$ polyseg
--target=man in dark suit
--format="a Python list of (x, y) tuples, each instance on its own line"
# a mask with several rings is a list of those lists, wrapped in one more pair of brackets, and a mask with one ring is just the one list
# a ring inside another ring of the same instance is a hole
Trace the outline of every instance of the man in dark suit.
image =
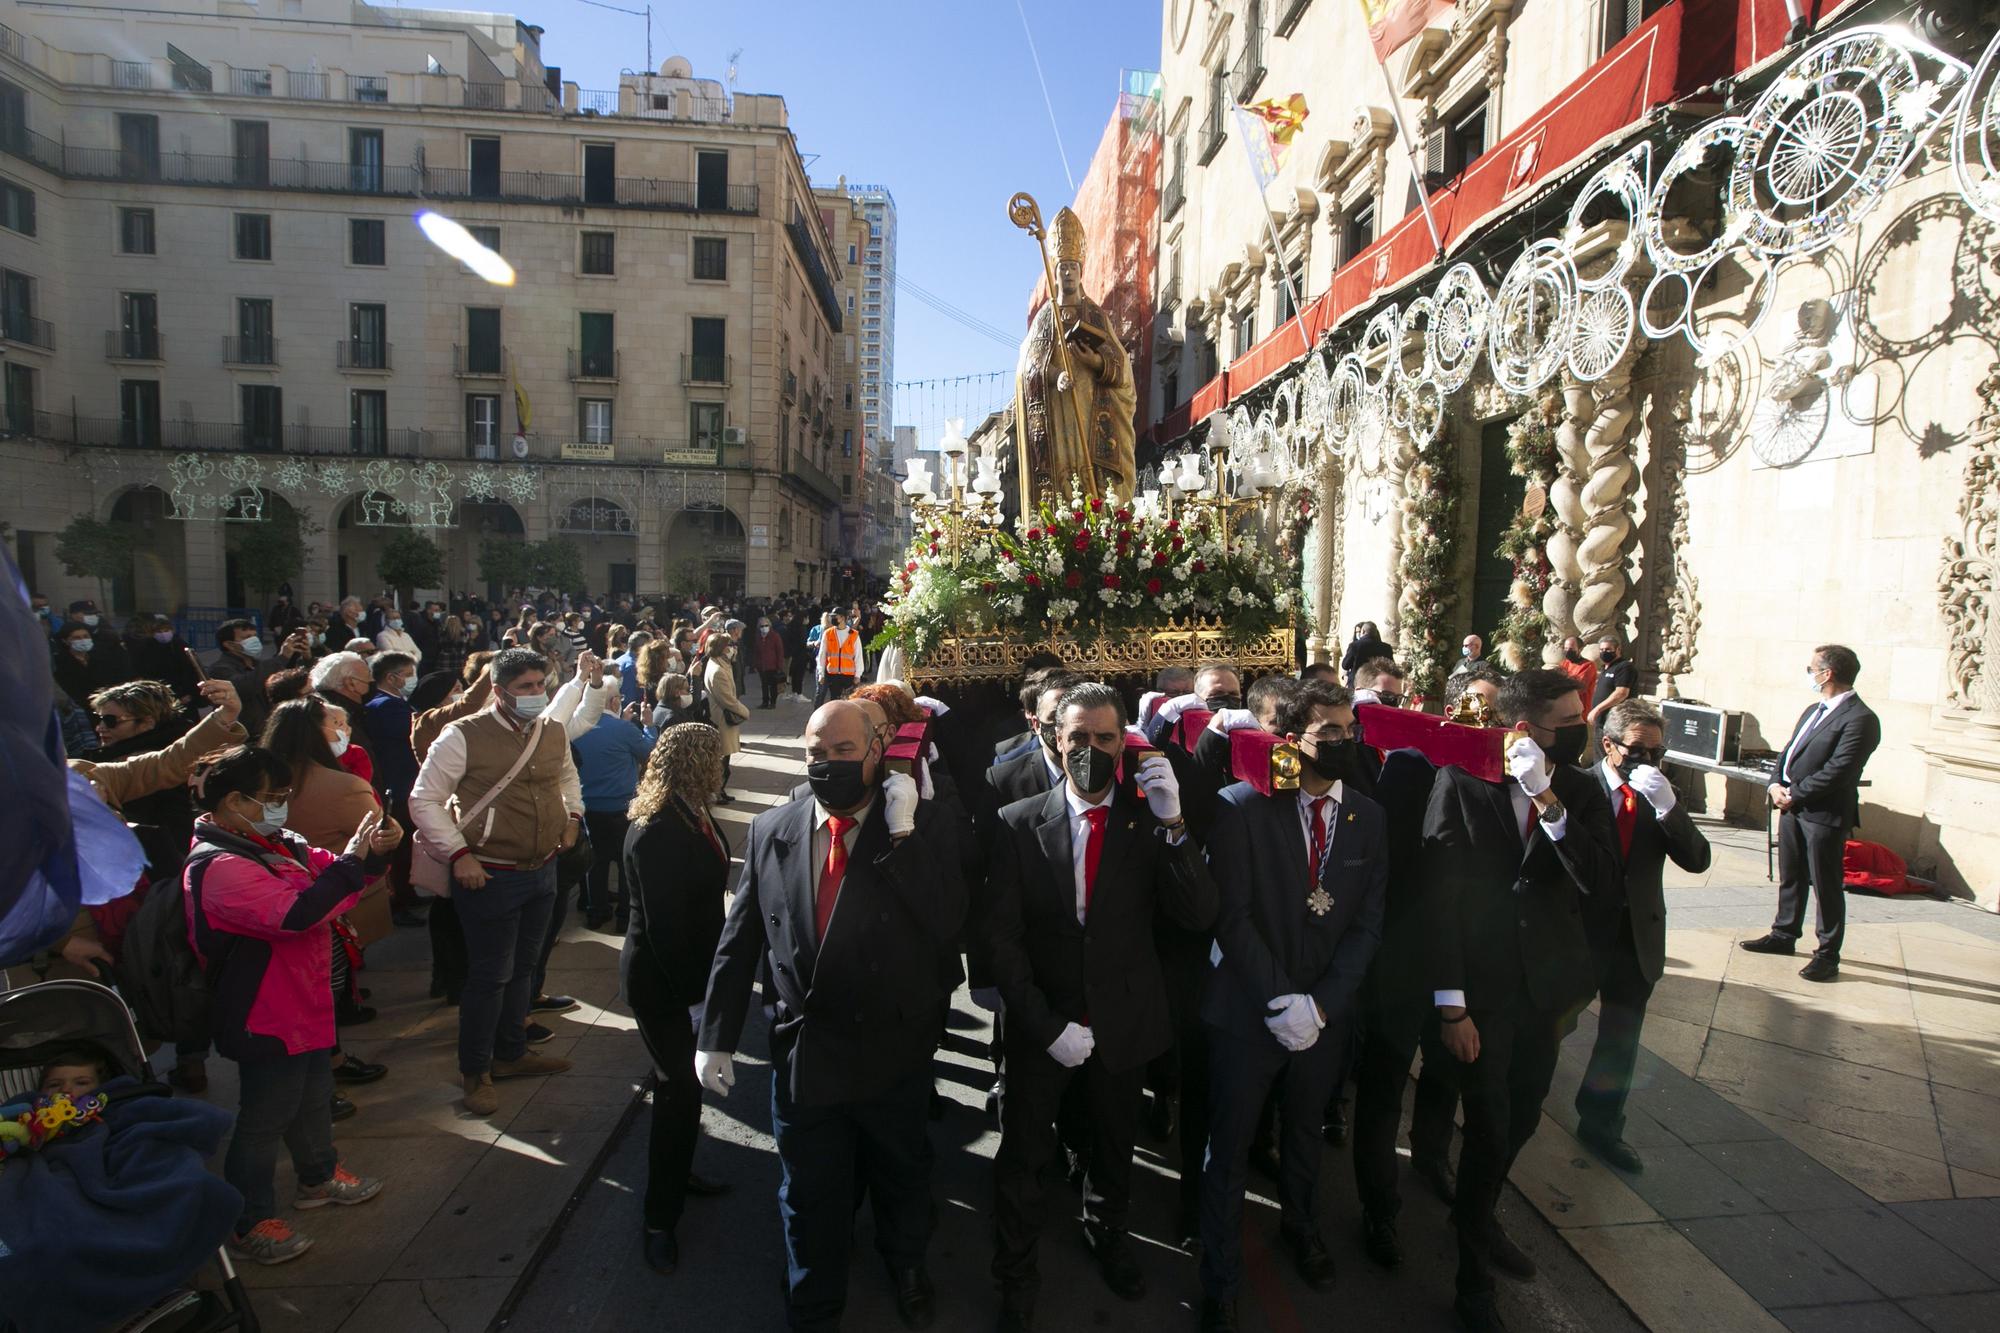
[(1202, 1179), (1203, 1332), (1235, 1329), (1235, 1303), (1242, 1276), (1241, 1238), (1249, 1154), (1266, 1097), (1282, 1078), (1282, 1231), (1301, 1277), (1317, 1290), (1332, 1287), (1335, 1266), (1321, 1236), (1316, 1205), (1321, 1150), (1320, 1115), (1345, 1074), (1359, 990), (1380, 937), (1389, 862), (1386, 821), (1382, 809), (1353, 786), (1361, 770), (1351, 694), (1343, 687), (1316, 681), (1295, 687), (1278, 712), (1278, 731), (1299, 746), (1304, 768), (1298, 789), (1262, 795), (1247, 782), (1231, 785), (1221, 794), (1207, 849), (1220, 898), (1215, 940), (1220, 955), (1203, 1004), (1211, 1075), (1209, 1151)]
[(1040, 652), (1031, 656), (1024, 665), (1023, 675), (1017, 693), (1021, 716), (1027, 729), (1010, 734), (993, 744), (993, 763), (997, 764), (1028, 752), (1039, 736), (1035, 708), (1042, 678), (1064, 669), (1060, 658), (1051, 653)]
[(1740, 944), (1749, 952), (1791, 955), (1803, 930), (1808, 889), (1817, 901), (1817, 948), (1799, 976), (1817, 983), (1837, 978), (1845, 921), (1843, 857), (1848, 834), (1859, 822), (1858, 788), (1865, 763), (1881, 741), (1880, 721), (1853, 690), (1861, 666), (1857, 654), (1843, 645), (1824, 645), (1814, 649), (1806, 675), (1821, 699), (1802, 714), (1780, 761), (1777, 780), (1768, 787), (1770, 799), (1779, 810), (1779, 905), (1770, 933)]
[(955, 940), (968, 908), (954, 836), (906, 774), (883, 775), (880, 743), (858, 705), (837, 700), (814, 711), (805, 734), (811, 796), (765, 811), (750, 826), (737, 889), (710, 974), (698, 1036), (697, 1076), (709, 1090), (726, 1096), (735, 1079), (732, 1064), (760, 963), (767, 964), (767, 1004), (774, 999), (772, 1120), (782, 1171), (780, 1202), (788, 1261), (789, 1325), (794, 1330), (835, 1330), (845, 1303), (848, 1256), (858, 1187), (865, 1184), (874, 1209), (878, 1248), (888, 1264), (904, 1324), (925, 1328), (933, 1317), (933, 1293), (923, 1260), (931, 1224), (927, 1119), (939, 1012), (950, 991), (941, 979), (956, 974)]
[(1493, 1297), (1493, 1269), (1524, 1282), (1533, 1278), (1534, 1264), (1500, 1229), (1494, 1211), (1514, 1158), (1536, 1129), (1553, 1074), (1562, 1017), (1589, 994), (1594, 978), (1581, 906), (1588, 895), (1616, 891), (1620, 873), (1606, 797), (1597, 782), (1579, 768), (1587, 729), (1573, 682), (1560, 672), (1536, 669), (1515, 674), (1501, 689), (1496, 709), (1502, 723), (1520, 733), (1508, 741), (1505, 780), (1491, 784), (1453, 766), (1438, 771), (1424, 822), (1424, 872), (1433, 894), (1431, 982), (1445, 1046), (1460, 1062), (1465, 1131), (1452, 1218), (1458, 1235), (1457, 1313), (1473, 1333), (1502, 1328)]
[(1038, 1284), (1036, 1247), (1045, 1212), (1042, 1173), (1056, 1149), (1055, 1116), (1069, 1083), (1083, 1079), (1092, 1143), (1084, 1194), (1085, 1235), (1107, 1283), (1121, 1298), (1139, 1299), (1144, 1279), (1126, 1232), (1132, 1157), (1145, 1063), (1171, 1042), (1171, 1023), (1154, 934), (1155, 917), (1164, 912), (1191, 931), (1209, 928), (1216, 912), (1216, 888), (1181, 816), (1177, 784), (1164, 757), (1148, 756), (1133, 772), (1143, 803), (1113, 777), (1124, 752), (1125, 711), (1117, 690), (1094, 681), (1073, 687), (1063, 697), (1058, 740), (1066, 776), (1063, 786), (1004, 808), (992, 860), (986, 928), (988, 961), (1006, 1005), (1008, 1086), (995, 1171), (996, 1248), (992, 1271), (1002, 1290), (1001, 1330), (1019, 1333), (1031, 1327)]
[(1023, 690), (1023, 702), (1028, 704), (1027, 715), (1033, 718), (1035, 727), (1027, 747), (1011, 752), (1010, 757), (998, 759), (986, 772), (987, 791), (981, 822), (982, 845), (989, 845), (996, 834), (999, 810), (1010, 803), (1043, 793), (1062, 782), (1062, 765), (1057, 747), (1057, 711), (1062, 695), (1080, 679), (1065, 672), (1053, 671), (1039, 675), (1031, 691)]
[(1639, 1153), (1622, 1139), (1625, 1113), (1647, 1002), (1665, 967), (1663, 864), (1668, 857), (1683, 870), (1696, 873), (1709, 869), (1712, 851), (1659, 767), (1664, 753), (1664, 725), (1657, 708), (1643, 700), (1629, 699), (1611, 708), (1601, 720), (1600, 762), (1592, 770), (1610, 801), (1623, 876), (1621, 893), (1592, 894), (1585, 908), (1598, 979), (1599, 1022), (1590, 1062), (1576, 1096), (1580, 1140), (1611, 1165), (1634, 1174), (1644, 1168)]

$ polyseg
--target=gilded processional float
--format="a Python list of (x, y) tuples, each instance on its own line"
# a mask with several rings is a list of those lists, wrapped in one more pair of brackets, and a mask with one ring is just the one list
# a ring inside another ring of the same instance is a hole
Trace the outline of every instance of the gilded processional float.
[(1292, 669), (1298, 621), (1300, 549), (1318, 489), (1303, 454), (1211, 429), (1205, 448), (1185, 452), (1141, 473), (1134, 462), (1134, 374), (1102, 308), (1083, 289), (1084, 227), (1074, 211), (1063, 207), (1046, 228), (1034, 198), (1017, 193), (1009, 204), (1009, 218), (1038, 242), (1049, 296), (1029, 324), (1016, 371), (1011, 460), (991, 441), (973, 457), (960, 421), (948, 422), (935, 476), (922, 456), (912, 461), (905, 491), (911, 496), (916, 537), (885, 603), (892, 623), (878, 643), (901, 658), (884, 669), (922, 687), (1016, 680), (1033, 653), (1053, 652), (1073, 670), (1102, 679), (1149, 677), (1163, 667), (1224, 658), (1251, 672)]

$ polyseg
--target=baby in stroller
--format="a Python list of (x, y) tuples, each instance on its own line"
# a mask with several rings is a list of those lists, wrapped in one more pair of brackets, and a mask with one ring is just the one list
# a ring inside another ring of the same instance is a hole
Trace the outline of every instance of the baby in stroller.
[(92, 982), (62, 979), (0, 994), (0, 1120), (27, 1132), (10, 1137), (0, 1161), (0, 1329), (21, 1333), (108, 1327), (147, 1311), (136, 1327), (151, 1327), (151, 1316), (170, 1304), (176, 1329), (257, 1328), (240, 1283), (224, 1261), (223, 1291), (175, 1297), (200, 1268), (218, 1257), (242, 1204), (240, 1193), (205, 1168), (230, 1126), (228, 1113), (198, 1101), (173, 1099), (151, 1078), (128, 1009), (114, 991)]

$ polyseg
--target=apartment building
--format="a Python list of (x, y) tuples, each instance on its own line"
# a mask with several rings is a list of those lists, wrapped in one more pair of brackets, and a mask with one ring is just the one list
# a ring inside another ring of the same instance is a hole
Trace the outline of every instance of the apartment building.
[(863, 425), (871, 447), (888, 441), (894, 425), (894, 358), (897, 246), (897, 216), (893, 196), (884, 185), (847, 185), (848, 194), (860, 203), (867, 235), (850, 247), (847, 262), (863, 266), (862, 307), (857, 332), (860, 354)]
[[(677, 57), (604, 90), (582, 89), (542, 63), (540, 29), (510, 16), (300, 0), (275, 6), (140, 0), (117, 9), (58, 5), (12, 8), (0, 32), (0, 328), (8, 438), (0, 446), (1, 508), (30, 579), (57, 597), (96, 591), (55, 560), (54, 535), (76, 515), (131, 519), (143, 532), (130, 578), (112, 580), (118, 609), (245, 605), (257, 575), (236, 565), (233, 530), (287, 507), (314, 533), (299, 598), (374, 591), (381, 544), (413, 526), (445, 547), (450, 589), (483, 587), (478, 551), (487, 540), (575, 540), (591, 590), (826, 591), (838, 558), (840, 437), (833, 372), (851, 325), (837, 290), (844, 270), (799, 157), (781, 96), (730, 93)], [(513, 266), (513, 284), (496, 286), (428, 240), (417, 217), (444, 214)]]

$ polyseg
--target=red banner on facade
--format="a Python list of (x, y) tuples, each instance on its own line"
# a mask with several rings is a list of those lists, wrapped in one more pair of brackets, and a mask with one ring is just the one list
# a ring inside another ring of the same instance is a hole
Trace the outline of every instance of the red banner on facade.
[(1413, 38), (1439, 15), (1454, 6), (1454, 0), (1359, 0), (1368, 26), (1371, 43), (1379, 61), (1386, 62), (1390, 55)]

